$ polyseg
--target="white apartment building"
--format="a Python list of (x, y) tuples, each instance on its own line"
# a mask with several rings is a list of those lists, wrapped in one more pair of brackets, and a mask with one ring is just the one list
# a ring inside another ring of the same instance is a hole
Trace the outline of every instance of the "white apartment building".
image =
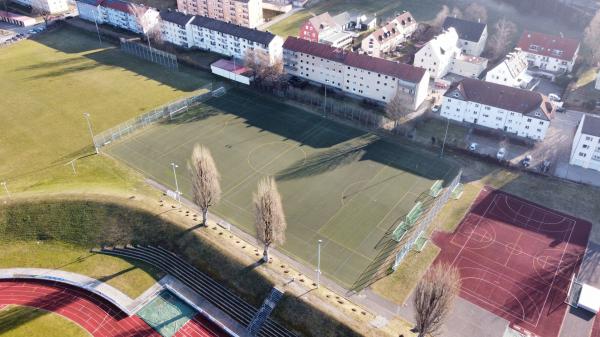
[(103, 0), (76, 0), (76, 4), (80, 18), (86, 20), (93, 22), (95, 21), (100, 23), (101, 17), (101, 12), (100, 5)]
[(458, 45), (462, 53), (470, 55), (479, 56), (481, 55), (485, 48), (488, 36), (487, 25), (483, 23), (469, 21), (452, 17), (447, 17), (444, 22), (442, 28), (447, 31), (450, 28), (454, 28), (459, 36)]
[(267, 54), (271, 64), (282, 59), (283, 48), (282, 50), (283, 41), (280, 37), (268, 32), (258, 30), (232, 24), (223, 21), (201, 16), (194, 16), (193, 20), (187, 24), (188, 31), (187, 35), (192, 39), (188, 41), (188, 46), (202, 49), (233, 57), (237, 59), (243, 60), (247, 50), (251, 49), (256, 52), (262, 52)]
[(177, 9), (181, 12), (193, 15), (199, 15), (250, 28), (255, 28), (263, 23), (262, 0), (177, 0)]
[(349, 94), (383, 103), (389, 102), (398, 92), (405, 94), (413, 99), (411, 109), (416, 109), (427, 97), (429, 77), (427, 70), (409, 65), (338, 49), (327, 45), (293, 37), (288, 37), (284, 44), (284, 63), (286, 72), (292, 75), (306, 79), (310, 81), (338, 89)]
[(436, 79), (444, 77), (450, 70), (452, 61), (456, 56), (461, 54), (460, 50), (458, 47), (458, 34), (454, 28), (451, 28), (436, 36), (421, 48), (414, 56), (414, 65), (428, 70), (431, 77)]
[(465, 79), (452, 85), (444, 96), (440, 115), (455, 121), (473, 124), (502, 131), (508, 134), (539, 141), (544, 139), (555, 109), (552, 103), (544, 96), (538, 93), (488, 82), (472, 79)]
[(189, 15), (178, 11), (167, 10), (160, 12), (160, 28), (162, 40), (183, 48), (191, 48), (193, 44), (192, 30), (190, 25), (194, 18), (194, 15)]
[(572, 72), (580, 48), (580, 44), (578, 40), (558, 36), (549, 35), (541, 33), (525, 31), (521, 37), (517, 46), (526, 53), (529, 65), (537, 67), (542, 70), (546, 70), (552, 72)]
[(50, 14), (54, 14), (66, 12), (69, 10), (68, 4), (67, 0), (14, 0), (15, 2), (25, 6), (39, 9)]
[[(139, 34), (145, 33), (147, 30), (158, 26), (159, 22), (159, 15), (158, 11), (152, 8), (119, 0), (77, 0), (76, 2), (80, 18), (100, 24), (107, 24)], [(141, 21), (146, 28), (142, 28)]]
[(526, 89), (533, 78), (527, 73), (528, 63), (526, 54), (521, 49), (517, 48), (513, 52), (509, 53), (498, 65), (488, 71), (486, 75), (485, 81), (517, 88)]
[(584, 114), (578, 126), (573, 142), (570, 160), (570, 164), (599, 171), (600, 171), (600, 117)]
[(362, 40), (361, 45), (361, 49), (367, 54), (374, 57), (383, 57), (384, 54), (394, 50), (398, 45), (404, 42), (414, 34), (418, 27), (418, 23), (413, 17), (410, 12), (404, 12), (375, 31)]

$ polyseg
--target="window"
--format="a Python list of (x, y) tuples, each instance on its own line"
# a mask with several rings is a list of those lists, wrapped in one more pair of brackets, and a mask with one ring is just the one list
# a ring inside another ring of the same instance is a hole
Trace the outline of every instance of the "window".
[(584, 157), (585, 158), (586, 157), (586, 153), (580, 152), (579, 155), (580, 157)]

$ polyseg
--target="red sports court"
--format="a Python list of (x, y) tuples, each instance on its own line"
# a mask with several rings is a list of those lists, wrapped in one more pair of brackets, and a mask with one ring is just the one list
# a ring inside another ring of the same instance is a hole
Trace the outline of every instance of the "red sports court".
[(509, 321), (516, 330), (543, 337), (557, 337), (567, 308), (564, 302), (571, 278), (581, 263), (591, 227), (590, 223), (529, 202), (523, 199), (486, 187), (480, 193), (470, 211), (453, 234), (435, 233), (433, 240), (442, 250), (436, 261), (449, 263), (459, 267), (462, 280), (461, 297)]

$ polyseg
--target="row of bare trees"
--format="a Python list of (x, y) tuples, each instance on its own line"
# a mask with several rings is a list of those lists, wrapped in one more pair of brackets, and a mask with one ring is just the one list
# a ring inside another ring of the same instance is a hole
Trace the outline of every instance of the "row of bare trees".
[[(262, 262), (269, 262), (269, 249), (274, 246), (283, 244), (285, 240), (286, 222), (281, 197), (274, 178), (266, 177), (259, 181), (257, 191), (253, 196), (256, 234), (257, 239), (261, 242), (264, 248)], [(193, 150), (189, 167), (192, 184), (192, 195), (194, 203), (200, 208), (202, 213), (203, 225), (207, 225), (208, 210), (220, 201), (222, 192), (220, 186), (220, 176), (213, 158), (208, 147), (201, 145), (196, 145)]]

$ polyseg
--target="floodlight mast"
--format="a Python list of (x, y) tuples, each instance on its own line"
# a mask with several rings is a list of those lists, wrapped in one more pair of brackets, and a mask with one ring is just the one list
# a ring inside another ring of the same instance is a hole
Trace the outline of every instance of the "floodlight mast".
[(316, 287), (319, 288), (320, 286), (320, 279), (321, 271), (320, 267), (321, 259), (321, 246), (323, 241), (320, 239), (318, 240), (317, 259), (317, 271), (316, 269), (317, 275), (317, 283)]
[(6, 181), (2, 181), (1, 183), (3, 186), (5, 190), (7, 195), (9, 198), (10, 199), (12, 198), (10, 193), (7, 187), (7, 183)]
[(176, 189), (175, 194), (176, 192), (178, 203), (179, 201), (179, 207), (181, 207), (181, 193), (179, 189), (176, 171), (176, 168), (178, 168), (178, 165), (172, 162), (170, 165), (172, 166), (172, 167), (174, 178)]
[(99, 154), (99, 149), (95, 142), (94, 137), (94, 136), (90, 119), (90, 114), (86, 112), (86, 113), (83, 114), (86, 120), (90, 134), (92, 139), (92, 143), (94, 144), (95, 152), (97, 154)]

